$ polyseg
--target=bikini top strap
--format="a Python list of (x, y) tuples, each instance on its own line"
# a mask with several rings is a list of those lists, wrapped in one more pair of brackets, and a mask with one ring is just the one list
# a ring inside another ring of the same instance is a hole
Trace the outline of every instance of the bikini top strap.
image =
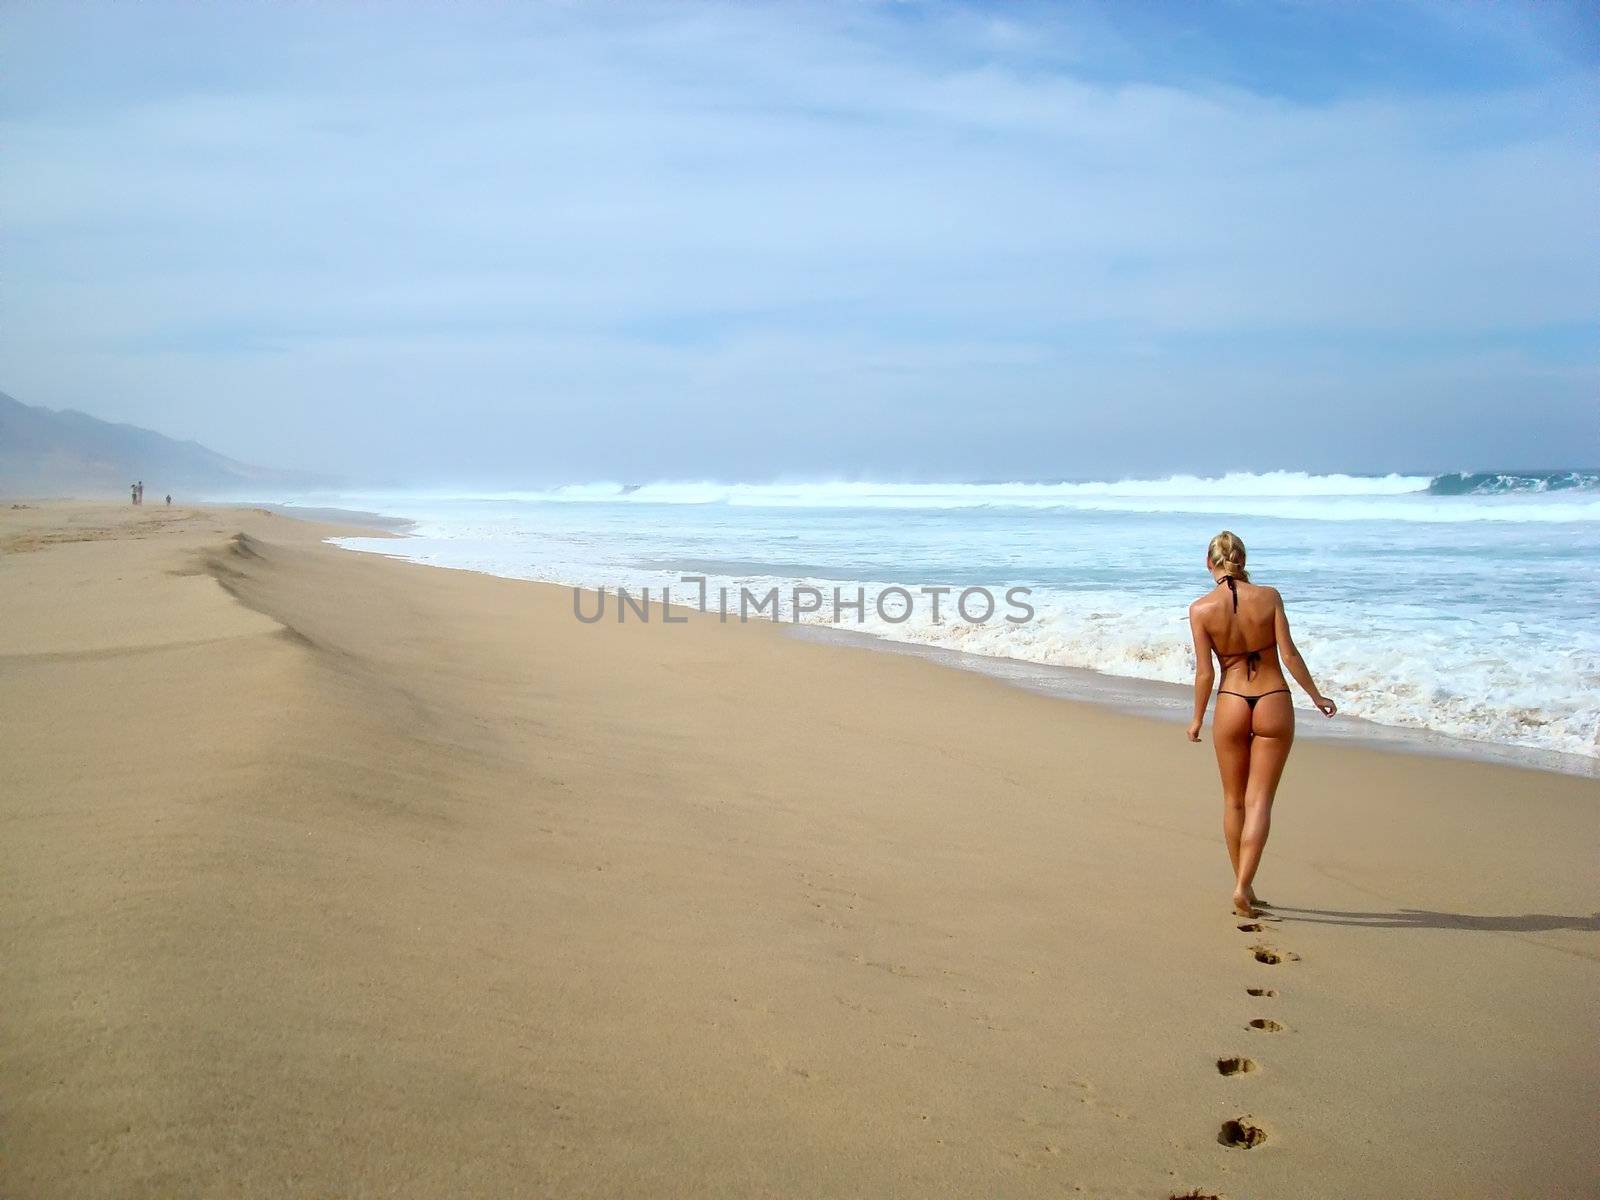
[(1232, 595), (1232, 607), (1234, 612), (1237, 612), (1238, 606), (1238, 601), (1235, 577), (1229, 575), (1224, 577), (1224, 581), (1228, 586)]

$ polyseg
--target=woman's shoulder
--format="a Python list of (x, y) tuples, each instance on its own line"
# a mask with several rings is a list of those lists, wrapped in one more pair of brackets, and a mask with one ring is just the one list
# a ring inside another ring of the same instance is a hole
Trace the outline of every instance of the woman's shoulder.
[(1252, 584), (1253, 589), (1267, 600), (1271, 604), (1279, 606), (1283, 604), (1281, 593), (1273, 586), (1261, 584)]

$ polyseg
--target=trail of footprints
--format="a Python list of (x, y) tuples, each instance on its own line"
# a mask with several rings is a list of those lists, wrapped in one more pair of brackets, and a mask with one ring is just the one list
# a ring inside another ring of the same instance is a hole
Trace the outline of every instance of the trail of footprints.
[[(1217, 1139), (1221, 1145), (1242, 1150), (1254, 1149), (1267, 1141), (1268, 1134), (1249, 1113), (1222, 1123)], [(1216, 1058), (1216, 1070), (1220, 1076), (1231, 1078), (1245, 1075), (1261, 1069), (1256, 1059), (1242, 1054)], [(1257, 942), (1247, 948), (1255, 962), (1270, 966), (1299, 961), (1300, 955)], [(1287, 1027), (1270, 1017), (1258, 1017), (1249, 1021), (1246, 1026), (1250, 1031), (1270, 1034), (1284, 1031)], [(1261, 935), (1265, 930), (1265, 922), (1277, 919), (1269, 916), (1262, 920), (1252, 920), (1236, 924), (1240, 933)], [(1190, 1192), (1172, 1194), (1171, 1200), (1216, 1200), (1214, 1194), (1193, 1188)], [(1246, 988), (1248, 996), (1269, 999), (1278, 997), (1278, 989), (1260, 986)]]

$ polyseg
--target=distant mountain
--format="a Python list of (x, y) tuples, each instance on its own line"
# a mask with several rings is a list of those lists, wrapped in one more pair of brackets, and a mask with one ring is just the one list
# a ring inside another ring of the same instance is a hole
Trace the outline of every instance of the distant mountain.
[(70, 409), (58, 411), (24, 404), (0, 392), (0, 496), (70, 496), (125, 495), (131, 482), (143, 479), (149, 500), (173, 492), (184, 496), (259, 493), (268, 488), (302, 487), (329, 482), (309, 475), (266, 469), (232, 460), (193, 441), (179, 441), (141, 427), (107, 422)]

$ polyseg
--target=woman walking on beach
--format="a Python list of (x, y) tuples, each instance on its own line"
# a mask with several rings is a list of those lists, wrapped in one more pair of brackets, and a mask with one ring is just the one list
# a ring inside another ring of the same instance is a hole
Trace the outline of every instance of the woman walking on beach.
[(1251, 583), (1245, 567), (1246, 553), (1242, 540), (1227, 530), (1210, 539), (1205, 562), (1217, 586), (1190, 606), (1189, 615), (1196, 657), (1194, 718), (1187, 731), (1190, 741), (1198, 742), (1215, 675), (1213, 653), (1222, 670), (1212, 734), (1223, 787), (1225, 838), (1236, 881), (1232, 905), (1240, 915), (1255, 916), (1258, 902), (1252, 886), (1269, 832), (1273, 799), (1293, 742), (1295, 715), (1284, 666), (1326, 717), (1335, 715), (1336, 705), (1320, 693), (1291, 636), (1282, 598), (1276, 589)]

